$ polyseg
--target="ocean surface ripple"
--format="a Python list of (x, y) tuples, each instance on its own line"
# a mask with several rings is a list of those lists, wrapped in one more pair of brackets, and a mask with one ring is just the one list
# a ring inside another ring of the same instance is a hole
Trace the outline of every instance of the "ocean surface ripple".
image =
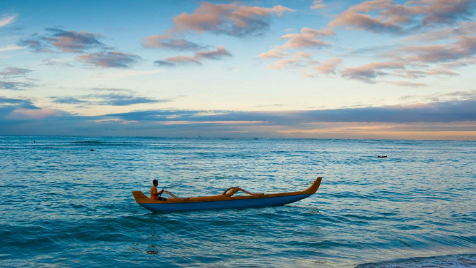
[[(0, 267), (129, 267), (133, 266), (158, 267), (356, 267), (476, 267), (476, 142), (466, 141), (335, 140), (164, 138), (71, 137), (4, 137), (0, 138)], [(179, 196), (199, 196), (217, 194), (232, 186), (239, 186), (253, 192), (286, 192), (305, 188), (318, 176), (324, 177), (317, 195), (286, 206), (235, 210), (203, 211), (162, 214), (149, 212), (135, 203), (131, 191), (140, 190), (148, 194), (152, 179), (159, 179), (159, 186)], [(386, 154), (388, 158), (376, 158)]]

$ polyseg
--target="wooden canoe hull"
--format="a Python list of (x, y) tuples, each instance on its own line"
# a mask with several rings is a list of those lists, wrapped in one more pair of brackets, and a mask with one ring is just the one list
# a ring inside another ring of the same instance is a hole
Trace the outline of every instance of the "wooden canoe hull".
[(179, 211), (202, 210), (231, 209), (235, 209), (255, 207), (278, 206), (287, 204), (295, 202), (310, 196), (310, 194), (305, 194), (301, 195), (285, 196), (271, 197), (267, 197), (252, 199), (227, 200), (221, 201), (196, 202), (184, 203), (141, 203), (140, 205), (145, 208), (154, 212), (172, 212)]
[(279, 206), (295, 202), (310, 196), (316, 192), (320, 185), (322, 178), (318, 177), (306, 190), (294, 192), (267, 194), (240, 196), (230, 196), (226, 194), (226, 192), (221, 195), (199, 197), (181, 198), (169, 198), (165, 201), (153, 200), (146, 196), (140, 191), (132, 191), (133, 195), (137, 203), (143, 207), (154, 212), (168, 212), (194, 210), (232, 209), (273, 206)]

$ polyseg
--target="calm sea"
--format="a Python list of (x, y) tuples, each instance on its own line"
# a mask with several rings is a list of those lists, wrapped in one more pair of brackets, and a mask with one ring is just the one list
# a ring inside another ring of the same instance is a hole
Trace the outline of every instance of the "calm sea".
[[(440, 267), (476, 267), (476, 142), (464, 141), (330, 140), (242, 139), (178, 139), (156, 138), (76, 137), (0, 137), (0, 267), (181, 267), (242, 267), (407, 267), (435, 266)], [(286, 206), (252, 209), (189, 212), (164, 214), (152, 213), (136, 204), (131, 194), (133, 190), (149, 191), (152, 179), (159, 179), (159, 185), (181, 197), (217, 194), (232, 186), (239, 186), (253, 192), (285, 192), (306, 188), (318, 175), (324, 178), (316, 195)], [(379, 160), (378, 155), (389, 156)]]

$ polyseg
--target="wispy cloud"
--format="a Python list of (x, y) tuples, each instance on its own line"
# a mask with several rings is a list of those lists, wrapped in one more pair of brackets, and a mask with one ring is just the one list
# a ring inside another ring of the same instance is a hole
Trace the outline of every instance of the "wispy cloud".
[(115, 93), (101, 94), (90, 94), (78, 96), (54, 96), (49, 98), (55, 103), (59, 104), (82, 105), (80, 106), (88, 105), (86, 106), (95, 105), (118, 106), (127, 106), (139, 104), (162, 103), (171, 101), (166, 99), (159, 99), (148, 97), (136, 96), (132, 94), (116, 93), (117, 92), (121, 92), (117, 89), (98, 89), (95, 91), (107, 91)]
[(406, 46), (400, 49), (404, 53), (411, 54), (406, 58), (411, 61), (424, 62), (432, 63), (439, 62), (455, 61), (472, 56), (476, 54), (476, 36), (460, 36), (458, 40), (453, 43), (446, 44), (442, 45), (418, 46)]
[(161, 48), (173, 50), (184, 51), (189, 50), (193, 51), (202, 50), (206, 48), (207, 46), (200, 45), (196, 43), (180, 38), (173, 38), (173, 35), (169, 34), (164, 35), (155, 35), (144, 38), (143, 43), (144, 47), (151, 48)]
[(396, 61), (389, 61), (387, 62), (375, 62), (356, 67), (348, 68), (342, 72), (342, 75), (347, 78), (360, 80), (366, 82), (371, 83), (375, 83), (374, 79), (378, 76), (387, 75), (389, 74), (384, 70), (401, 69), (405, 69), (405, 63)]
[(0, 18), (0, 27), (3, 27), (13, 23), (16, 19), (17, 18), (17, 14), (14, 14), (10, 15), (5, 15), (1, 17)]
[(83, 55), (77, 57), (78, 60), (98, 67), (113, 68), (130, 68), (134, 64), (142, 58), (137, 55), (132, 53), (125, 53), (117, 51), (110, 51), (106, 52), (100, 52)]
[(410, 87), (423, 87), (427, 86), (426, 84), (422, 83), (415, 82), (403, 81), (386, 81), (385, 83), (399, 86)]
[(194, 52), (194, 56), (180, 56), (170, 57), (163, 60), (158, 60), (154, 62), (157, 66), (172, 67), (177, 65), (190, 64), (202, 65), (202, 60), (218, 60), (222, 59), (226, 57), (230, 57), (233, 55), (227, 50), (226, 50), (224, 46), (219, 46), (216, 50), (208, 51), (200, 51)]
[(323, 0), (314, 0), (311, 6), (309, 7), (312, 9), (321, 9), (327, 7), (325, 6), (327, 5), (323, 4)]
[(0, 89), (9, 90), (23, 90), (31, 88), (35, 86), (35, 84), (26, 82), (22, 82), (4, 81), (0, 81)]
[(58, 28), (46, 28), (46, 34), (42, 35), (38, 34), (34, 34), (27, 38), (22, 39), (19, 43), (20, 46), (29, 48), (36, 52), (54, 52), (56, 49), (62, 52), (71, 53), (82, 53), (88, 50), (96, 48), (104, 49), (107, 46), (98, 40), (104, 36), (98, 34), (84, 31), (78, 32), (72, 30), (68, 31)]
[(338, 67), (342, 62), (342, 58), (337, 57), (335, 58), (328, 59), (323, 62), (319, 64), (316, 64), (311, 70), (311, 74), (306, 74), (306, 76), (310, 76), (311, 77), (321, 75), (335, 75)]
[(17, 50), (25, 49), (26, 47), (14, 45), (6, 45), (8, 46), (0, 47), (0, 52), (14, 51)]
[(0, 76), (7, 77), (13, 77), (24, 76), (29, 73), (33, 71), (32, 70), (24, 68), (11, 67), (7, 67), (2, 71), (0, 71)]

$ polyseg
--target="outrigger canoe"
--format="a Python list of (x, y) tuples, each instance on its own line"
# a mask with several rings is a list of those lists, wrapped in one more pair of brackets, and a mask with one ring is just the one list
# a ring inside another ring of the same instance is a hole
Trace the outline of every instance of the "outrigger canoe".
[[(310, 196), (316, 192), (320, 185), (322, 178), (318, 177), (306, 190), (294, 192), (265, 194), (261, 193), (251, 193), (237, 187), (232, 187), (223, 192), (221, 195), (199, 197), (179, 198), (169, 193), (173, 197), (163, 201), (150, 199), (140, 191), (133, 191), (132, 193), (137, 203), (143, 207), (154, 212), (172, 212), (177, 211), (200, 210), (227, 209), (233, 209), (257, 207), (278, 206), (295, 202)], [(239, 196), (234, 196), (239, 190), (249, 195)]]

